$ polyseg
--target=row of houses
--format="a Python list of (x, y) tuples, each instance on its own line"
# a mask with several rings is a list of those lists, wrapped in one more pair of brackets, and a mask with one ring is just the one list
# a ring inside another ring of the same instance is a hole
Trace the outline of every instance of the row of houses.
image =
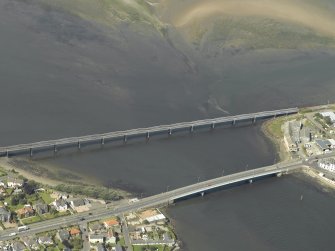
[(52, 204), (55, 208), (58, 211), (62, 212), (67, 210), (71, 208), (76, 211), (87, 211), (90, 204), (90, 202), (86, 199), (78, 198), (74, 198), (68, 199), (58, 198), (60, 199), (56, 199)]
[(335, 165), (334, 161), (330, 162), (319, 162), (319, 164), (318, 164), (320, 168), (322, 168), (331, 172), (335, 172)]
[(0, 187), (9, 188), (18, 188), (23, 186), (24, 182), (25, 181), (21, 179), (16, 177), (10, 176), (4, 176), (0, 178)]

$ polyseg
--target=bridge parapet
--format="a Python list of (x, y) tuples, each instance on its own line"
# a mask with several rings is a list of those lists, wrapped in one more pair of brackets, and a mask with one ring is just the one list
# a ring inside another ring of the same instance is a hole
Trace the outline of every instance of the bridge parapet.
[(73, 137), (54, 140), (42, 141), (33, 143), (16, 145), (4, 147), (0, 147), (0, 157), (9, 157), (16, 154), (30, 154), (32, 156), (33, 150), (43, 151), (50, 150), (55, 153), (62, 147), (75, 147), (80, 150), (85, 144), (91, 144), (104, 145), (110, 141), (117, 140), (123, 141), (125, 143), (133, 137), (142, 137), (147, 139), (147, 140), (155, 135), (171, 135), (176, 131), (194, 132), (198, 128), (204, 127), (212, 129), (216, 128), (221, 125), (228, 124), (236, 125), (240, 121), (250, 121), (254, 123), (257, 120), (287, 115), (296, 113), (300, 110), (297, 108), (290, 108), (279, 110), (269, 111), (231, 116), (200, 120), (188, 122), (184, 122), (167, 125), (162, 125), (144, 128), (140, 128), (114, 132), (90, 135), (79, 137)]

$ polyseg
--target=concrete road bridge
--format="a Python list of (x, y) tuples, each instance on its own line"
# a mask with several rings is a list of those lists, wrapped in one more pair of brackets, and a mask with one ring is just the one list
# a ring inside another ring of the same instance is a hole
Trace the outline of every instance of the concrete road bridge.
[(0, 147), (0, 157), (9, 157), (17, 155), (28, 154), (32, 157), (34, 153), (45, 151), (52, 151), (56, 153), (58, 151), (65, 148), (76, 148), (80, 149), (85, 146), (90, 145), (104, 145), (111, 142), (120, 141), (125, 143), (132, 139), (139, 138), (143, 138), (147, 140), (152, 137), (162, 135), (171, 135), (178, 132), (192, 133), (198, 130), (206, 128), (209, 129), (213, 129), (221, 126), (230, 125), (236, 125), (239, 123), (245, 122), (256, 123), (257, 121), (282, 116), (298, 113), (299, 109), (297, 108), (288, 108), (279, 110), (269, 111), (231, 116), (200, 120), (188, 122), (184, 122), (166, 125), (162, 125), (144, 128), (140, 128), (106, 133), (90, 135), (78, 137), (74, 137), (52, 140), (43, 141), (32, 143), (15, 145), (3, 147)]
[[(103, 218), (117, 215), (121, 215), (125, 213), (153, 207), (158, 207), (171, 204), (186, 199), (197, 196), (203, 196), (207, 193), (212, 192), (216, 190), (228, 188), (239, 185), (251, 183), (263, 178), (279, 176), (293, 172), (296, 172), (308, 167), (306, 161), (298, 160), (300, 161), (292, 161), (240, 172), (197, 183), (138, 200), (138, 201), (121, 204), (115, 207), (107, 208), (101, 208), (82, 213), (72, 215), (36, 223), (29, 225), (29, 230), (22, 232), (18, 232), (15, 237), (24, 235), (31, 235), (40, 232), (48, 231), (62, 227), (78, 224), (78, 222), (99, 220)], [(15, 238), (9, 234), (18, 230), (9, 229), (0, 232), (0, 240), (6, 240)]]

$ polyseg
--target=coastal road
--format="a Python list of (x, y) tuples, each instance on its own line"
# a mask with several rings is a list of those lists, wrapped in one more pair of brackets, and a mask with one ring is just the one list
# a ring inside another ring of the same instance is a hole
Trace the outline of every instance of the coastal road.
[(292, 161), (284, 163), (280, 163), (273, 165), (250, 170), (232, 174), (201, 182), (152, 196), (144, 198), (132, 203), (121, 204), (118, 206), (110, 208), (100, 208), (89, 212), (81, 213), (32, 224), (29, 225), (29, 229), (23, 232), (17, 232), (17, 230), (11, 229), (5, 230), (1, 232), (0, 240), (8, 240), (13, 238), (13, 236), (8, 236), (15, 231), (18, 234), (14, 237), (20, 236), (31, 235), (41, 232), (48, 231), (77, 224), (83, 224), (89, 221), (98, 220), (113, 216), (120, 215), (128, 212), (140, 210), (147, 208), (171, 204), (174, 200), (191, 195), (198, 194), (208, 190), (243, 181), (252, 180), (258, 177), (268, 175), (273, 175), (279, 173), (284, 173), (292, 171), (296, 171), (300, 168), (306, 167), (305, 161)]

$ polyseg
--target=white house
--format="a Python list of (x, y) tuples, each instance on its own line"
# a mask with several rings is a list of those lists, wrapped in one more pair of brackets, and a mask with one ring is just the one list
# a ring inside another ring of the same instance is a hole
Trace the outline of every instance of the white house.
[(105, 238), (105, 236), (100, 234), (93, 234), (89, 235), (89, 242), (92, 243), (103, 243)]
[(111, 234), (107, 236), (105, 241), (107, 245), (108, 244), (115, 244), (116, 242), (116, 237)]
[(55, 207), (57, 211), (66, 211), (68, 208), (68, 206), (66, 202), (62, 199), (57, 199), (59, 200), (56, 200), (52, 203)]
[(319, 113), (324, 117), (329, 117), (331, 122), (334, 124), (335, 122), (335, 113), (331, 111), (327, 111)]
[(18, 187), (22, 187), (22, 186), (24, 182), (22, 179), (20, 179), (12, 177), (8, 177), (7, 180), (7, 186), (11, 188)]

